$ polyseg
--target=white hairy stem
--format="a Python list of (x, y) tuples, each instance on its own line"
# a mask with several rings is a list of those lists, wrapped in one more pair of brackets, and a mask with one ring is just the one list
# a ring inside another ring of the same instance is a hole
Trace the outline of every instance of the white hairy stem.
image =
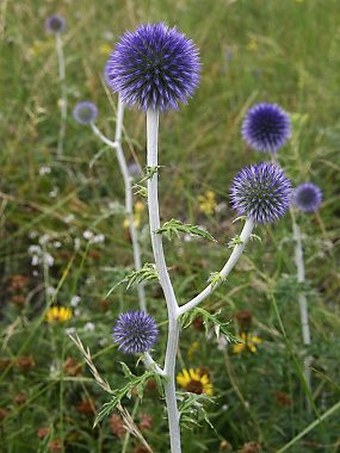
[[(175, 376), (175, 367), (180, 328), (179, 322), (177, 318), (178, 305), (168, 271), (164, 255), (162, 236), (156, 232), (161, 228), (160, 221), (158, 194), (158, 172), (156, 171), (148, 180), (148, 202), (150, 231), (152, 247), (156, 266), (161, 286), (166, 300), (168, 315), (168, 336), (164, 370), (166, 375), (165, 388), (165, 392), (168, 416), (171, 452), (174, 453), (181, 453), (180, 427), (179, 422), (179, 414), (176, 397)], [(157, 168), (158, 164), (158, 140), (159, 112), (151, 109), (147, 110), (147, 165), (152, 168)]]
[[(305, 272), (303, 254), (302, 242), (302, 238), (301, 231), (299, 226), (296, 222), (293, 214), (292, 216), (293, 235), (295, 246), (295, 262), (297, 270), (297, 281), (301, 284), (305, 282)], [(308, 347), (311, 345), (311, 338), (309, 322), (308, 309), (308, 305), (306, 296), (304, 291), (299, 291), (298, 296), (298, 300), (300, 311), (300, 317), (302, 332), (302, 336), (304, 345)], [(311, 389), (311, 374), (310, 367), (312, 358), (309, 354), (305, 359), (304, 366), (305, 364), (304, 373), (305, 377), (308, 388)]]
[(156, 372), (158, 374), (163, 377), (166, 377), (166, 374), (164, 370), (156, 363), (148, 352), (145, 352), (144, 355), (144, 362), (145, 366), (148, 370), (152, 370)]
[(177, 315), (180, 316), (195, 307), (208, 297), (227, 277), (235, 266), (244, 250), (246, 245), (250, 238), (255, 225), (253, 221), (249, 218), (247, 218), (241, 233), (239, 237), (240, 243), (235, 246), (228, 260), (222, 269), (219, 273), (220, 279), (214, 284), (210, 284), (201, 292), (191, 300), (180, 307), (179, 307)]
[[(123, 177), (125, 192), (125, 211), (128, 221), (130, 234), (132, 243), (134, 263), (135, 270), (140, 270), (142, 267), (140, 245), (139, 246), (138, 234), (134, 223), (133, 202), (133, 196), (131, 178), (129, 174), (128, 167), (123, 151), (121, 142), (122, 138), (124, 108), (123, 104), (119, 99), (118, 103), (115, 136), (115, 140), (113, 141), (106, 137), (97, 127), (94, 123), (91, 123), (92, 130), (104, 143), (115, 150), (120, 170)], [(144, 284), (142, 283), (137, 286), (138, 297), (140, 309), (146, 313), (146, 301)]]

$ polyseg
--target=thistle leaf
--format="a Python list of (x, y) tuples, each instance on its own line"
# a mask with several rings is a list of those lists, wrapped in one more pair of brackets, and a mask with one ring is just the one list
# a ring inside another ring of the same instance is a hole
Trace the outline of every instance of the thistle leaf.
[(157, 230), (157, 234), (161, 234), (165, 236), (169, 240), (173, 239), (173, 237), (179, 237), (180, 233), (184, 234), (188, 234), (192, 236), (196, 236), (201, 237), (208, 240), (216, 242), (215, 238), (208, 232), (202, 228), (196, 225), (189, 224), (185, 224), (179, 220), (175, 219), (171, 219), (170, 221), (165, 222), (161, 228)]
[(240, 341), (230, 332), (229, 327), (230, 321), (225, 322), (221, 321), (218, 317), (221, 311), (213, 314), (201, 308), (196, 308), (185, 313), (181, 316), (182, 326), (184, 329), (191, 325), (194, 320), (198, 317), (201, 318), (207, 334), (212, 331), (218, 339), (222, 334), (228, 343), (237, 343)]
[(155, 265), (152, 263), (145, 263), (141, 269), (132, 271), (129, 273), (122, 279), (111, 288), (106, 295), (105, 298), (108, 298), (117, 287), (122, 284), (126, 284), (126, 290), (127, 290), (144, 282), (158, 279), (158, 274)]

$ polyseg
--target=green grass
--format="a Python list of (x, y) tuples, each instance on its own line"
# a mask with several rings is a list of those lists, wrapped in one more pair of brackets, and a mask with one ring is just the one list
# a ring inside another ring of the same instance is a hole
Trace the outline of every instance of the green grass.
[[(204, 226), (218, 239), (218, 245), (202, 241), (166, 243), (167, 260), (179, 301), (184, 302), (201, 290), (211, 272), (219, 270), (229, 252), (225, 243), (241, 228), (228, 205), (214, 216), (206, 216), (199, 211), (198, 195), (213, 189), (219, 203), (228, 202), (229, 183), (237, 170), (243, 165), (266, 158), (249, 150), (240, 138), (240, 127), (246, 108), (259, 101), (277, 102), (290, 113), (307, 116), (302, 124), (295, 122), (294, 140), (279, 152), (279, 160), (295, 184), (311, 179), (321, 187), (325, 198), (319, 214), (299, 218), (304, 237), (313, 355), (312, 383), (314, 410), (308, 411), (301, 372), (305, 350), (301, 339), (290, 216), (273, 227), (257, 227), (261, 242), (253, 241), (231, 277), (203, 305), (209, 311), (221, 310), (221, 320), (233, 319), (231, 331), (238, 332), (234, 314), (243, 308), (253, 311), (253, 331), (264, 340), (256, 354), (233, 355), (230, 348), (221, 352), (214, 341), (192, 326), (182, 333), (178, 368), (204, 366), (210, 373), (217, 399), (206, 408), (214, 429), (203, 423), (201, 427), (183, 428), (183, 452), (218, 450), (225, 439), (236, 453), (251, 441), (261, 444), (263, 452), (277, 452), (298, 435), (286, 451), (294, 453), (339, 451), (339, 412), (331, 409), (339, 402), (339, 275), (336, 267), (339, 232), (338, 205), (340, 127), (339, 122), (340, 16), (337, 0), (213, 0), (154, 0), (47, 2), (41, 0), (5, 1), (1, 4), (0, 119), (1, 141), (0, 164), (0, 252), (1, 288), (0, 407), (8, 412), (0, 424), (0, 443), (7, 453), (51, 451), (49, 444), (54, 438), (62, 441), (66, 452), (122, 451), (124, 440), (113, 434), (107, 422), (92, 430), (94, 414), (79, 413), (79, 402), (91, 399), (97, 411), (107, 397), (93, 381), (85, 365), (80, 376), (70, 377), (62, 367), (67, 357), (83, 360), (65, 333), (65, 324), (52, 327), (43, 322), (46, 305), (55, 302), (68, 306), (73, 295), (81, 295), (80, 312), (66, 327), (75, 327), (85, 345), (89, 346), (100, 373), (114, 388), (125, 381), (118, 361), (125, 360), (134, 371), (135, 359), (123, 357), (111, 344), (111, 327), (118, 312), (137, 305), (137, 293), (120, 288), (111, 295), (107, 307), (101, 299), (132, 263), (131, 246), (122, 225), (125, 217), (110, 208), (110, 202), (124, 203), (123, 185), (114, 154), (106, 148), (90, 169), (88, 164), (103, 147), (87, 127), (78, 126), (70, 113), (77, 100), (90, 99), (99, 106), (98, 126), (113, 137), (116, 97), (107, 94), (101, 75), (107, 56), (100, 51), (105, 43), (113, 46), (121, 32), (142, 22), (163, 20), (187, 33), (199, 45), (203, 65), (201, 85), (189, 105), (161, 117), (160, 172), (161, 211), (164, 221), (173, 218)], [(56, 157), (60, 117), (58, 105), (60, 90), (54, 40), (44, 32), (44, 18), (57, 11), (67, 17), (68, 29), (63, 37), (69, 105), (64, 158)], [(142, 412), (154, 415), (151, 429), (143, 433), (155, 452), (168, 452), (167, 424), (158, 391), (147, 389), (135, 415), (137, 423)], [(124, 149), (129, 161), (136, 159), (144, 167), (145, 131), (143, 114), (130, 110), (126, 111)], [(158, 286), (147, 285), (148, 305), (161, 326), (162, 337), (154, 355), (161, 361), (164, 350), (166, 311)], [(47, 233), (50, 239), (45, 246), (54, 259), (54, 265), (48, 269), (38, 265), (34, 276), (28, 249)], [(152, 262), (145, 214), (143, 220), (143, 261)], [(88, 245), (82, 234), (87, 230), (106, 235), (104, 244)], [(12, 276), (19, 274), (29, 277), (23, 288), (13, 288)], [(33, 357), (34, 365), (25, 371), (18, 361), (21, 356)], [(42, 426), (51, 428), (49, 437), (39, 441), (36, 432)], [(132, 453), (138, 444), (131, 437), (125, 451)], [(131, 414), (137, 398), (123, 401)], [(13, 304), (14, 296), (24, 296), (24, 306)], [(199, 341), (199, 351), (187, 355), (194, 341)], [(49, 286), (59, 289), (53, 297), (45, 293)], [(86, 322), (94, 322), (95, 331), (84, 330)], [(50, 166), (50, 174), (38, 174), (42, 166)], [(18, 405), (18, 395), (24, 395), (26, 401)], [(318, 424), (312, 425), (323, 414), (328, 415)], [(298, 437), (310, 424), (312, 429)]]

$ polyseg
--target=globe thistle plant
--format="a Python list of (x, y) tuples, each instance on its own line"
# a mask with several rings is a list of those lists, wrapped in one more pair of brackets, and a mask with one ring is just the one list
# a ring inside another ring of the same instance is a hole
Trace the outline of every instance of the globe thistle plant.
[[(76, 104), (73, 111), (73, 117), (79, 124), (86, 125), (90, 125), (93, 132), (100, 140), (114, 150), (116, 154), (120, 170), (123, 178), (125, 191), (125, 211), (132, 244), (135, 270), (140, 270), (142, 266), (141, 252), (138, 237), (138, 233), (134, 222), (133, 201), (133, 194), (131, 180), (128, 165), (126, 161), (122, 146), (122, 137), (123, 123), (124, 107), (120, 99), (118, 103), (115, 136), (115, 141), (112, 141), (99, 130), (95, 123), (98, 113), (98, 109), (96, 105), (89, 101), (83, 101)], [(144, 286), (141, 282), (137, 287), (140, 309), (146, 312), (146, 300)], [(92, 164), (99, 154), (92, 160)]]
[[(204, 300), (226, 279), (237, 263), (252, 234), (255, 224), (272, 222), (282, 216), (288, 208), (291, 196), (291, 185), (281, 169), (276, 164), (265, 164), (255, 165), (242, 170), (233, 182), (232, 199), (234, 207), (247, 217), (240, 235), (235, 238), (231, 245), (233, 249), (224, 266), (198, 295), (180, 306), (172, 284), (164, 254), (162, 234), (169, 232), (165, 226), (167, 222), (161, 228), (158, 195), (159, 164), (158, 155), (158, 140), (159, 118), (161, 112), (178, 108), (179, 103), (185, 103), (198, 86), (200, 66), (198, 52), (193, 42), (175, 28), (169, 28), (163, 23), (141, 25), (135, 32), (128, 32), (123, 35), (109, 58), (105, 67), (105, 80), (109, 87), (119, 94), (120, 102), (135, 107), (146, 112), (147, 153), (147, 172), (143, 179), (147, 181), (147, 193), (151, 242), (158, 279), (163, 291), (168, 313), (168, 335), (163, 369), (154, 361), (148, 351), (153, 345), (157, 336), (149, 317), (143, 312), (130, 312), (120, 316), (114, 328), (114, 338), (120, 349), (127, 353), (144, 352), (145, 366), (165, 378), (163, 382), (167, 408), (171, 453), (181, 453), (180, 413), (177, 406), (176, 387), (176, 358), (179, 341), (180, 325), (180, 317)], [(265, 150), (274, 151), (286, 141), (281, 135), (290, 135), (290, 125), (285, 123), (277, 125), (274, 120), (279, 116), (276, 108), (271, 116), (272, 121), (264, 132)], [(179, 222), (183, 229), (192, 227)]]
[(148, 314), (142, 311), (132, 311), (123, 313), (118, 317), (113, 330), (113, 338), (119, 349), (128, 354), (140, 353), (144, 353), (150, 350), (156, 342), (158, 337), (158, 329), (155, 320)]
[(98, 111), (97, 106), (93, 103), (89, 101), (83, 101), (76, 104), (73, 110), (73, 116), (76, 121), (81, 124), (90, 124), (94, 122), (97, 117), (98, 113)]
[(110, 56), (105, 68), (105, 78), (108, 85), (113, 91), (119, 93), (122, 101), (145, 111), (149, 109), (161, 111), (178, 108), (178, 102), (184, 103), (193, 93), (198, 84), (200, 67), (198, 52), (193, 42), (175, 28), (170, 28), (163, 23), (141, 25), (133, 32), (127, 32), (122, 36), (115, 49)]
[[(298, 300), (300, 311), (300, 318), (303, 342), (306, 347), (309, 348), (312, 342), (310, 327), (309, 323), (308, 302), (306, 293), (302, 288), (305, 282), (305, 268), (303, 246), (303, 237), (300, 226), (296, 220), (293, 209), (291, 212), (295, 254), (295, 260), (297, 275), (297, 280), (300, 285), (301, 283), (301, 289), (298, 293)], [(322, 201), (322, 193), (319, 187), (313, 183), (307, 182), (297, 186), (293, 192), (293, 205), (299, 210), (304, 213), (312, 213), (318, 210)], [(313, 358), (311, 354), (309, 354), (305, 357), (304, 364), (305, 362), (304, 374), (308, 388), (311, 392), (311, 365)], [(307, 399), (307, 407), (310, 409), (309, 401)]]
[(244, 119), (241, 130), (243, 138), (249, 146), (257, 151), (275, 153), (284, 145), (291, 135), (291, 123), (289, 115), (277, 104), (263, 103), (259, 103), (252, 107), (247, 113)]
[(58, 34), (64, 32), (66, 27), (66, 22), (64, 18), (61, 15), (55, 14), (46, 19), (45, 23), (45, 27), (48, 32), (54, 34)]
[(319, 187), (313, 183), (307, 182), (308, 183), (303, 183), (296, 187), (293, 193), (293, 202), (296, 208), (305, 213), (312, 213), (318, 210), (321, 204), (322, 200), (322, 193)]
[(241, 215), (245, 215), (249, 217), (256, 223), (264, 224), (274, 222), (285, 214), (289, 208), (291, 199), (291, 182), (285, 175), (282, 169), (275, 163), (262, 163), (253, 165), (244, 168), (237, 174), (232, 183), (230, 193), (232, 206)]

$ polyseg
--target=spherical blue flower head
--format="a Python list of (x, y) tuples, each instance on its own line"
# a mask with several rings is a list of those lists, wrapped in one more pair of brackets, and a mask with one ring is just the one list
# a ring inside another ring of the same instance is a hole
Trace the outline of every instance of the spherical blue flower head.
[(61, 33), (65, 30), (66, 26), (66, 24), (65, 20), (62, 16), (55, 14), (57, 15), (53, 15), (48, 18), (47, 19), (45, 23), (45, 27), (48, 32), (56, 34)]
[(81, 124), (91, 124), (96, 118), (98, 114), (98, 110), (96, 105), (93, 103), (89, 101), (83, 101), (76, 104), (73, 110), (73, 116), (76, 121)]
[(279, 106), (275, 104), (264, 103), (260, 103), (251, 108), (247, 113), (244, 119), (241, 130), (243, 138), (249, 146), (257, 151), (259, 151), (275, 153), (284, 145), (291, 135), (291, 123), (289, 115)]
[(241, 169), (232, 182), (230, 193), (232, 206), (237, 210), (240, 215), (246, 215), (256, 223), (264, 224), (273, 222), (283, 216), (289, 208), (292, 194), (292, 188), (290, 180), (286, 177), (282, 169), (277, 164), (265, 162), (253, 165)]
[(124, 352), (129, 354), (138, 353), (143, 353), (151, 349), (154, 345), (158, 336), (158, 329), (155, 320), (148, 314), (142, 311), (132, 311), (120, 314), (113, 329), (113, 336), (114, 342), (118, 344), (118, 348)]
[(129, 105), (134, 106), (145, 111), (149, 109), (164, 111), (170, 109), (178, 109), (178, 102), (186, 103), (187, 98), (191, 97), (199, 82), (200, 63), (198, 51), (193, 42), (175, 28), (169, 28), (163, 23), (141, 25), (135, 32), (126, 32), (121, 38), (108, 60), (104, 72), (106, 82), (113, 91), (118, 92), (123, 102)]
[(296, 187), (293, 194), (293, 200), (294, 204), (297, 208), (303, 212), (307, 213), (311, 213), (317, 211), (321, 204), (322, 200), (322, 192), (318, 186), (312, 183), (303, 183)]

